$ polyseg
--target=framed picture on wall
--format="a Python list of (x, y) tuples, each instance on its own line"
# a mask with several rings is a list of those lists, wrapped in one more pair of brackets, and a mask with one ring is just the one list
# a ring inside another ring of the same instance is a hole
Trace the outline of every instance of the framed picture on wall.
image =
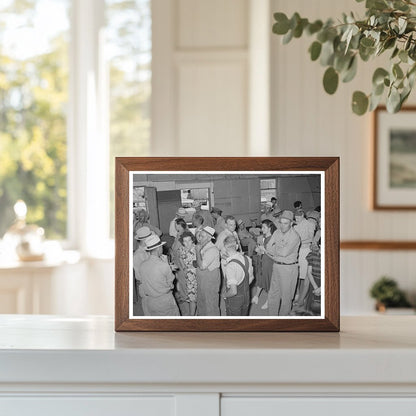
[(416, 107), (403, 108), (399, 113), (393, 114), (388, 113), (385, 107), (380, 107), (374, 113), (374, 139), (373, 143), (374, 149), (373, 200), (373, 209), (396, 210), (411, 210), (416, 209)]
[(116, 212), (115, 331), (339, 331), (339, 158), (116, 158)]

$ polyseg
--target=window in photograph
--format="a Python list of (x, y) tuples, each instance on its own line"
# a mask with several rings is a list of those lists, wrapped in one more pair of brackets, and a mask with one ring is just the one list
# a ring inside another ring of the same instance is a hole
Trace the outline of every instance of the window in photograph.
[(192, 223), (192, 217), (195, 212), (195, 206), (199, 205), (202, 210), (210, 211), (210, 203), (209, 196), (210, 192), (209, 188), (200, 188), (196, 189), (181, 189), (181, 197), (182, 207), (186, 209), (187, 214), (184, 220), (188, 223)]
[(147, 207), (145, 195), (145, 188), (143, 187), (134, 187), (133, 190), (133, 205), (134, 209), (142, 209), (147, 210)]
[(106, 52), (109, 75), (109, 112), (110, 116), (109, 134), (110, 138), (109, 154), (110, 166), (109, 170), (110, 178), (110, 193), (109, 197), (110, 211), (110, 236), (114, 237), (114, 157), (119, 156), (144, 156), (149, 154), (151, 117), (150, 112), (151, 84), (152, 35), (151, 0), (106, 0)]
[(266, 203), (271, 201), (271, 198), (275, 198), (277, 194), (276, 187), (276, 179), (262, 179), (260, 180), (261, 196), (261, 203), (262, 209)]
[(18, 199), (23, 199), (28, 206), (27, 223), (35, 223), (45, 229), (46, 237), (50, 239), (65, 239), (67, 235), (67, 138), (68, 76), (69, 69), (68, 58), (70, 18), (70, 0), (34, 0), (30, 1), (2, 0), (0, 7), (0, 107), (1, 121), (0, 146), (0, 238), (14, 220), (13, 206)]

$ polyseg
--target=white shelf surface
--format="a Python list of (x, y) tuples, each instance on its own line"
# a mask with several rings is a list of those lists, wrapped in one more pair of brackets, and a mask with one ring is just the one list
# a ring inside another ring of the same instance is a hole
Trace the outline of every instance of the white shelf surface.
[(0, 319), (0, 383), (117, 383), (147, 386), (165, 386), (171, 391), (192, 390), (209, 391), (211, 386), (224, 386), (224, 391), (243, 391), (246, 384), (268, 392), (267, 386), (309, 385), (309, 390), (315, 386), (356, 385), (381, 386), (385, 384), (407, 386), (409, 392), (416, 392), (416, 316), (391, 316), (345, 317), (341, 319), (341, 333), (115, 333), (112, 318), (95, 316), (75, 318), (39, 315), (2, 315)]

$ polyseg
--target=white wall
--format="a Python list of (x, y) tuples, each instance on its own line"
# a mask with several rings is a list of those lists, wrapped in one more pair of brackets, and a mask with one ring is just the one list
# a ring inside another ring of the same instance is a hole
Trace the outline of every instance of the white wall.
[(154, 52), (152, 65), (153, 89), (152, 122), (152, 155), (203, 156), (227, 155), (242, 156), (248, 152), (249, 100), (250, 83), (248, 69), (250, 48), (249, 41), (249, 0), (153, 0), (153, 48)]
[[(307, 51), (311, 38), (294, 39), (289, 45), (283, 46), (276, 35), (265, 36), (264, 25), (272, 25), (272, 12), (280, 10), (290, 14), (294, 11), (311, 18), (339, 17), (343, 11), (362, 9), (362, 4), (348, 0), (153, 0), (153, 105), (152, 155), (209, 156), (236, 156), (247, 155), (310, 156), (333, 155), (341, 157), (341, 239), (346, 240), (373, 239), (388, 240), (415, 239), (416, 227), (416, 212), (372, 212), (370, 206), (372, 165), (371, 158), (371, 116), (357, 117), (350, 112), (351, 93), (357, 88), (369, 92), (372, 70), (377, 63), (359, 64), (359, 77), (350, 84), (342, 85), (332, 98), (324, 93), (321, 81), (324, 69), (309, 59)], [(385, 273), (396, 278), (404, 289), (416, 296), (416, 256), (414, 252), (401, 252), (341, 251), (341, 313), (346, 314), (361, 314), (371, 312), (373, 303), (367, 294), (371, 283)], [(113, 264), (96, 262), (88, 269), (88, 292), (92, 287), (96, 297), (81, 311), (113, 314)]]

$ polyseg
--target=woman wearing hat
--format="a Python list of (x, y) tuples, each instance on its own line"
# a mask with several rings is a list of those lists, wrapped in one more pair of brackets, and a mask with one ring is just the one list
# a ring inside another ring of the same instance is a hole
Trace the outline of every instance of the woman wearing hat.
[(180, 314), (172, 292), (174, 287), (174, 281), (175, 277), (168, 263), (161, 259), (162, 251), (162, 247), (165, 243), (160, 241), (159, 237), (153, 234), (146, 241), (146, 251), (150, 254), (148, 259), (143, 262), (139, 270), (140, 290), (140, 294), (142, 298), (142, 304), (145, 316), (179, 316)]

